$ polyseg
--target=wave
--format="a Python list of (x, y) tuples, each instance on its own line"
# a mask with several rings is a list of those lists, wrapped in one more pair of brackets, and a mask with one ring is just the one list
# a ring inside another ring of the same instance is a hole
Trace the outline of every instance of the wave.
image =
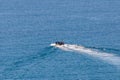
[(63, 50), (68, 51), (73, 51), (81, 53), (87, 54), (91, 56), (96, 57), (105, 61), (106, 61), (111, 64), (118, 66), (120, 66), (120, 57), (112, 53), (102, 52), (97, 49), (98, 48), (92, 48), (94, 49), (90, 48), (89, 48), (82, 46), (74, 45), (68, 44), (66, 44), (62, 46), (55, 46)]
[(111, 51), (120, 52), (120, 50), (118, 49), (108, 48), (104, 48), (92, 47), (85, 47), (87, 48), (98, 49), (104, 51)]
[(4, 72), (8, 71), (6, 72), (10, 71), (15, 70), (19, 68), (23, 67), (27, 65), (33, 64), (34, 62), (39, 61), (42, 59), (45, 59), (46, 58), (56, 51), (56, 49), (50, 46), (48, 47), (46, 47), (42, 50), (40, 50), (42, 51), (35, 54), (27, 56), (23, 56), (19, 58), (10, 64), (11, 65), (7, 67), (4, 71)]

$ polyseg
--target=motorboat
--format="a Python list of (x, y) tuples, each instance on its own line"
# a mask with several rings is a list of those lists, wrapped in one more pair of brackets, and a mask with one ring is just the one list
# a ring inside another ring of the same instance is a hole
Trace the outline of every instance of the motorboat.
[(54, 43), (57, 45), (64, 45), (64, 42), (60, 42), (58, 41)]
[(58, 41), (56, 42), (51, 44), (51, 46), (60, 46), (64, 45), (64, 42), (62, 41)]

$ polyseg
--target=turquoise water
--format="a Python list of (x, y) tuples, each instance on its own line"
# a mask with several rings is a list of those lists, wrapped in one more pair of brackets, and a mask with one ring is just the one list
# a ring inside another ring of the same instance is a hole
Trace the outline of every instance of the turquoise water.
[[(57, 0), (4, 0), (0, 0), (0, 80), (8, 79), (12, 80), (16, 79), (21, 80), (120, 80), (120, 68), (119, 64), (120, 52), (120, 7), (120, 1), (118, 0), (61, 0), (63, 1)], [(59, 40), (71, 45), (81, 45), (91, 50), (96, 50), (101, 55), (105, 53), (109, 55), (110, 54), (115, 56), (112, 60), (106, 57), (111, 57), (106, 55), (105, 60), (97, 56), (93, 56), (89, 55), (89, 52), (85, 52), (67, 51), (57, 48), (49, 46), (50, 44), (55, 42)], [(114, 65), (115, 62), (118, 65)]]

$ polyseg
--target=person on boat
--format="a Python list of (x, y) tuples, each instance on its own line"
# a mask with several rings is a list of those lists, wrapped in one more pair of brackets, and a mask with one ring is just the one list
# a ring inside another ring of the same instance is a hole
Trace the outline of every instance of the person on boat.
[(60, 45), (64, 45), (64, 42), (55, 42), (55, 44)]

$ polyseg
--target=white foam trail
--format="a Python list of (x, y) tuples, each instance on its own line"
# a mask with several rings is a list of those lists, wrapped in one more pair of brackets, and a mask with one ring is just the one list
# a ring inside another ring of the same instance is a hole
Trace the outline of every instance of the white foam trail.
[(109, 63), (120, 67), (120, 57), (115, 55), (111, 53), (108, 53), (102, 52), (88, 48), (86, 48), (82, 46), (74, 45), (68, 44), (60, 45), (62, 46), (57, 45), (53, 44), (55, 45), (50, 45), (53, 46), (57, 47), (63, 50), (70, 51), (76, 51), (81, 53), (85, 53), (98, 58), (108, 62)]

